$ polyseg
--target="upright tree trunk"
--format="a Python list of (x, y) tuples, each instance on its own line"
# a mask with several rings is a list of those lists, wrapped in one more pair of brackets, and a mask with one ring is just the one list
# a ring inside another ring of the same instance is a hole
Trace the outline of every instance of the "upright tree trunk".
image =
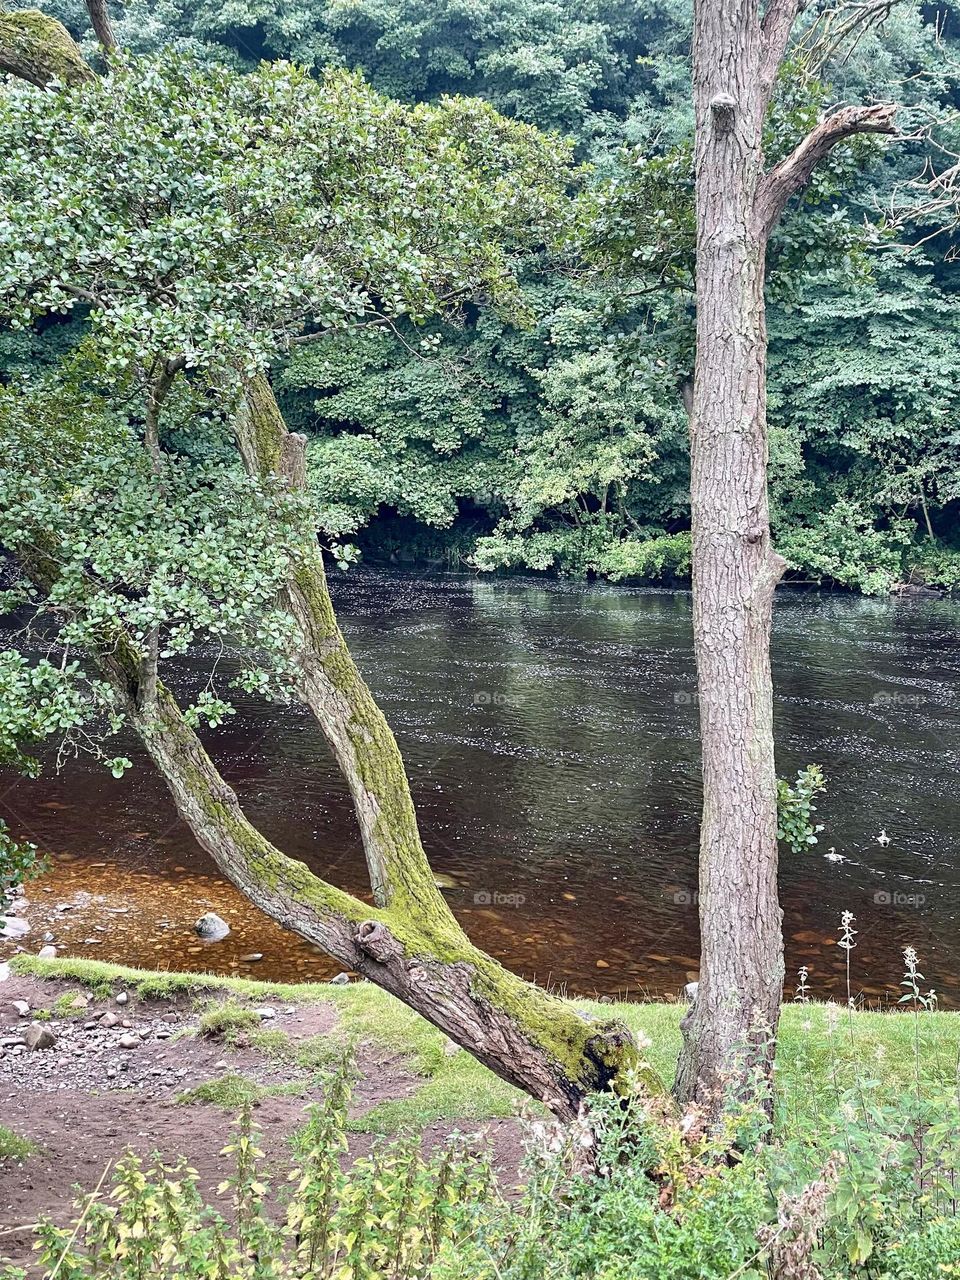
[(694, 636), (698, 675), (704, 795), (700, 851), (701, 975), (695, 1002), (682, 1024), (684, 1040), (675, 1086), (680, 1099), (697, 1101), (715, 1118), (730, 1092), (740, 1097), (758, 1078), (770, 1080), (784, 976), (782, 921), (777, 885), (778, 855), (770, 641), (773, 595), (786, 563), (771, 546), (767, 491), (765, 256), (769, 237), (790, 197), (805, 188), (817, 164), (839, 140), (859, 132), (893, 132), (893, 107), (845, 108), (825, 117), (789, 156), (765, 173), (762, 136), (773, 87), (802, 0), (768, 0), (761, 16), (759, 0), (695, 0), (693, 58), (697, 240), (697, 348), (691, 426), (691, 492), (693, 551)]
[(700, 711), (704, 797), (700, 852), (701, 973), (696, 1000), (684, 1026), (685, 1044), (677, 1081), (681, 1098), (703, 1101), (721, 1096), (727, 1077), (742, 1078), (735, 1059), (748, 1054), (767, 1063), (777, 1026), (784, 974), (781, 921), (777, 889), (776, 784), (774, 765), (772, 687), (769, 652), (773, 592), (785, 562), (772, 551), (768, 516), (765, 388), (764, 243), (754, 220), (754, 198), (763, 171), (761, 138), (766, 106), (760, 83), (761, 33), (750, 3), (704, 0), (698, 4), (693, 52), (696, 120), (697, 346), (691, 438), (694, 628)]

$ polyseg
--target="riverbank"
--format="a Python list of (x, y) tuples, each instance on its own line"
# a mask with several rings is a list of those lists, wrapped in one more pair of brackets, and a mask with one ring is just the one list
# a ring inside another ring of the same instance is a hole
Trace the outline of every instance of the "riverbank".
[[(202, 1187), (213, 1198), (230, 1165), (221, 1153), (230, 1138), (232, 1121), (244, 1098), (256, 1104), (268, 1164), (281, 1165), (311, 1101), (319, 1095), (323, 1073), (348, 1050), (354, 1054), (358, 1079), (350, 1129), (350, 1155), (362, 1154), (379, 1136), (412, 1129), (430, 1146), (458, 1130), (491, 1147), (498, 1176), (506, 1187), (520, 1179), (525, 1120), (535, 1107), (410, 1011), (372, 984), (278, 984), (210, 975), (137, 970), (85, 960), (46, 960), (20, 955), (0, 985), (0, 1231), (0, 1250), (23, 1264), (29, 1257), (29, 1233), (16, 1230), (48, 1213), (61, 1222), (69, 1217), (74, 1184), (93, 1188), (107, 1165), (130, 1147), (144, 1155), (156, 1150), (170, 1160), (182, 1155), (200, 1172)], [(881, 1077), (877, 1097), (894, 1102), (919, 1079), (925, 1091), (953, 1080), (960, 1046), (960, 1015), (951, 1013), (877, 1014), (812, 1003), (785, 1007), (779, 1053), (779, 1124), (784, 1134), (829, 1121), (847, 1089), (862, 1079)], [(587, 1014), (619, 1016), (650, 1041), (649, 1061), (668, 1080), (679, 1048), (681, 1009), (672, 1004), (574, 1003)], [(32, 1050), (23, 1041), (39, 1038), (43, 1046)]]

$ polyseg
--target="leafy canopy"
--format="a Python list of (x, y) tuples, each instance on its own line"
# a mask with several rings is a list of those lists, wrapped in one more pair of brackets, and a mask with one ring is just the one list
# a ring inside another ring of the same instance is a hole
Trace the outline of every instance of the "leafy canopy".
[[(244, 474), (230, 429), (238, 376), (259, 373), (288, 343), (376, 322), (413, 326), (431, 313), (483, 297), (517, 309), (514, 259), (561, 231), (570, 175), (566, 150), (474, 101), (408, 108), (381, 98), (356, 75), (334, 71), (317, 81), (289, 65), (264, 66), (250, 76), (173, 57), (114, 66), (100, 81), (48, 93), (13, 85), (0, 98), (0, 313), (15, 326), (80, 307), (89, 315), (86, 336), (58, 369), (35, 368), (0, 391), (0, 543), (25, 572), (3, 603), (30, 609), (23, 646), (0, 654), (0, 759), (35, 770), (28, 746), (48, 738), (107, 757), (100, 740), (123, 724), (109, 686), (85, 673), (83, 655), (111, 647), (120, 629), (143, 657), (156, 653), (162, 669), (201, 641), (235, 653), (225, 676), (216, 661), (208, 686), (193, 693), (187, 719), (217, 723), (232, 711), (223, 682), (282, 698), (289, 690), (290, 621), (274, 602), (297, 557), (315, 537), (307, 498)], [(161, 388), (165, 391), (155, 447), (144, 446)], [(26, 650), (59, 643), (58, 660), (27, 661)], [(105, 761), (118, 774), (130, 763), (117, 754)]]

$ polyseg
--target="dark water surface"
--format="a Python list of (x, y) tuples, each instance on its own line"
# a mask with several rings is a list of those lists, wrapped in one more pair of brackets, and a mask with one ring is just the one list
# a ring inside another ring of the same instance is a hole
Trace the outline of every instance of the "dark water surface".
[[(689, 594), (464, 577), (428, 578), (363, 571), (338, 580), (334, 592), (344, 631), (400, 740), (410, 772), (428, 853), (448, 900), (475, 940), (518, 971), (579, 993), (670, 994), (697, 974), (696, 847), (700, 792)], [(871, 1003), (896, 998), (903, 945), (917, 946), (926, 978), (946, 1005), (960, 1005), (960, 604), (941, 600), (882, 601), (781, 590), (777, 596), (774, 645), (779, 774), (791, 776), (809, 760), (822, 764), (830, 783), (817, 815), (827, 827), (810, 853), (784, 856), (781, 873), (789, 975), (805, 962), (814, 995), (845, 997), (844, 953), (835, 945), (841, 911), (853, 911), (860, 934), (852, 959), (853, 984)], [(266, 978), (325, 977), (336, 968), (315, 949), (271, 923), (222, 880), (176, 817), (165, 789), (136, 749), (125, 747), (138, 766), (121, 782), (82, 758), (37, 780), (2, 779), (0, 810), (15, 832), (33, 839), (54, 856), (50, 873), (29, 888), (30, 951), (51, 931), (63, 952), (153, 967), (243, 972)], [(206, 739), (254, 821), (281, 847), (346, 888), (364, 890), (363, 866), (347, 797), (312, 720), (301, 708), (268, 706), (243, 697), (236, 719)], [(201, 944), (191, 926), (209, 908), (225, 916), (234, 932), (220, 944)], [(185, 688), (204, 677), (200, 661), (182, 673)]]

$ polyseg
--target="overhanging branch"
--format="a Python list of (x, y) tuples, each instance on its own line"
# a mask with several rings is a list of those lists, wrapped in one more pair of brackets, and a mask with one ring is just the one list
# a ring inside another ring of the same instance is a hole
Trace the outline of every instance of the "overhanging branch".
[(776, 226), (789, 200), (807, 186), (817, 166), (837, 144), (849, 137), (863, 133), (895, 134), (896, 104), (879, 104), (871, 106), (853, 106), (840, 109), (824, 119), (789, 155), (765, 175), (759, 185), (755, 199), (754, 214), (759, 235), (765, 240)]

